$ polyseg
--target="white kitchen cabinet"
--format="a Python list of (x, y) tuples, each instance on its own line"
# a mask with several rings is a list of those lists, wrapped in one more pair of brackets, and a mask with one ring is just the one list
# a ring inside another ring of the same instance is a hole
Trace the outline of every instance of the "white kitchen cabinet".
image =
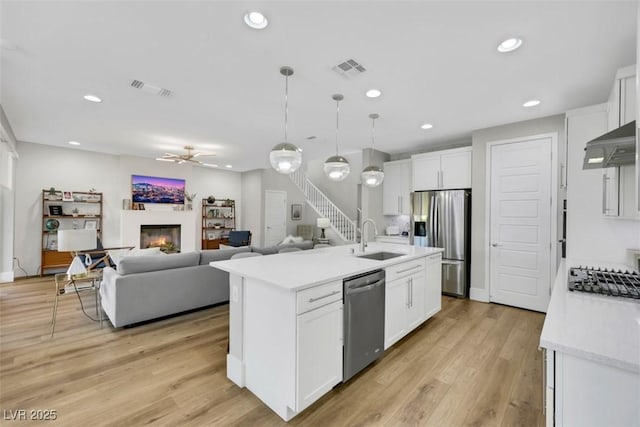
[(602, 214), (606, 216), (619, 217), (620, 208), (620, 199), (619, 195), (620, 187), (619, 167), (613, 167), (611, 168), (606, 168), (602, 170)]
[(335, 385), (342, 381), (343, 315), (343, 304), (341, 300), (332, 303), (299, 315), (297, 321), (297, 411), (303, 410), (328, 391)]
[(385, 178), (383, 182), (383, 215), (409, 215), (410, 211), (411, 172), (411, 159), (394, 161), (384, 163), (384, 170)]
[(433, 153), (428, 153), (412, 156), (413, 165), (412, 166), (412, 187), (414, 191), (421, 191), (441, 189), (440, 181), (441, 169), (441, 156), (438, 151)]
[(417, 154), (412, 156), (412, 187), (414, 191), (421, 191), (447, 189), (454, 189), (471, 188), (471, 167), (472, 151), (471, 147), (464, 147), (455, 149), (438, 151), (429, 153)]
[(342, 280), (336, 280), (294, 292), (271, 285), (254, 278), (241, 278), (235, 275), (230, 275), (231, 292), (230, 311), (230, 347), (227, 359), (227, 376), (239, 385), (245, 386), (285, 420), (292, 418), (342, 381), (343, 318)]
[(385, 299), (385, 350), (418, 326), (425, 320), (425, 259), (420, 259), (391, 266), (385, 269), (386, 280)]
[(386, 280), (385, 297), (385, 341), (384, 348), (385, 350), (407, 334), (406, 312), (408, 303), (407, 288), (407, 282), (404, 280), (387, 281)]
[[(626, 165), (603, 169), (602, 183), (603, 215), (610, 217), (634, 217), (636, 213), (635, 204), (636, 200), (635, 165)], [(635, 76), (637, 67), (633, 66), (622, 68), (617, 71), (615, 80), (611, 90), (608, 102), (608, 121), (607, 132), (616, 129), (634, 120), (636, 113), (635, 109), (636, 97)]]
[(442, 254), (439, 253), (434, 255), (427, 257), (426, 261), (425, 278), (425, 291), (424, 316), (425, 320), (429, 318), (441, 310), (442, 290)]
[(628, 426), (637, 425), (640, 421), (640, 406), (637, 401), (640, 396), (640, 374), (578, 357), (558, 351), (545, 350), (543, 361), (545, 365), (543, 382), (546, 426)]
[(424, 314), (425, 296), (425, 276), (423, 268), (419, 273), (415, 273), (408, 278), (408, 287), (409, 305), (407, 311), (407, 326), (409, 331), (413, 330), (425, 320)]

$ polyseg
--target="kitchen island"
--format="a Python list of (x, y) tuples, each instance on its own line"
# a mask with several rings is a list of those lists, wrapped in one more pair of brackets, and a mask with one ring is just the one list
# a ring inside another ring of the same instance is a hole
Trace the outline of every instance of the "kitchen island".
[[(343, 380), (343, 279), (381, 269), (386, 271), (385, 320), (385, 350), (441, 309), (441, 249), (382, 243), (371, 243), (364, 254), (359, 252), (357, 245), (346, 245), (303, 251), (214, 262), (209, 265), (230, 273), (229, 353), (227, 357), (227, 377), (241, 387), (246, 387), (287, 422)], [(360, 256), (383, 251), (402, 255), (390, 259), (380, 260), (367, 259)]]
[[(593, 264), (592, 262), (576, 260), (561, 260), (540, 339), (540, 347), (545, 350), (545, 369), (544, 382), (547, 425), (563, 426), (640, 425), (640, 333), (640, 301), (568, 290), (567, 278), (570, 267)], [(628, 266), (616, 265), (598, 265), (602, 267), (626, 270)]]

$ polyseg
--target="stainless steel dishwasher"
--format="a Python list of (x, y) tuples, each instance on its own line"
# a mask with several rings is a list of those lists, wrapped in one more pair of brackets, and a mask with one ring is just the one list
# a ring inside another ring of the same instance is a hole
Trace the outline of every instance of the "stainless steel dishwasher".
[(343, 369), (343, 382), (345, 382), (382, 355), (384, 347), (385, 281), (385, 273), (383, 269), (344, 279), (344, 346)]

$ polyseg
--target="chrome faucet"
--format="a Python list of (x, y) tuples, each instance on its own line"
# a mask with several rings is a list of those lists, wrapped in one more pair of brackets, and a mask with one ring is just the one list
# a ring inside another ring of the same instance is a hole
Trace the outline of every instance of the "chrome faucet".
[(365, 226), (368, 222), (369, 223), (373, 225), (374, 232), (374, 236), (378, 234), (377, 228), (375, 222), (371, 219), (369, 218), (362, 221), (361, 231), (360, 250), (362, 252), (364, 252), (367, 245), (367, 243), (365, 237), (366, 235), (365, 230)]

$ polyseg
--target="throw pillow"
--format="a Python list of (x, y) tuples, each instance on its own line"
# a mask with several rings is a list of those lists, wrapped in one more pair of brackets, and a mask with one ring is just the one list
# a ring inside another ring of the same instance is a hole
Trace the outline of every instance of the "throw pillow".
[(129, 254), (126, 255), (128, 256), (137, 256), (158, 255), (163, 254), (165, 253), (160, 250), (160, 247), (150, 247), (152, 248), (139, 249), (135, 249), (131, 250)]
[(280, 245), (294, 243), (300, 243), (304, 241), (303, 237), (288, 235), (280, 244)]
[(117, 267), (119, 264), (121, 259), (129, 254), (132, 251), (129, 249), (121, 249), (117, 250), (108, 250), (107, 253), (113, 263)]

